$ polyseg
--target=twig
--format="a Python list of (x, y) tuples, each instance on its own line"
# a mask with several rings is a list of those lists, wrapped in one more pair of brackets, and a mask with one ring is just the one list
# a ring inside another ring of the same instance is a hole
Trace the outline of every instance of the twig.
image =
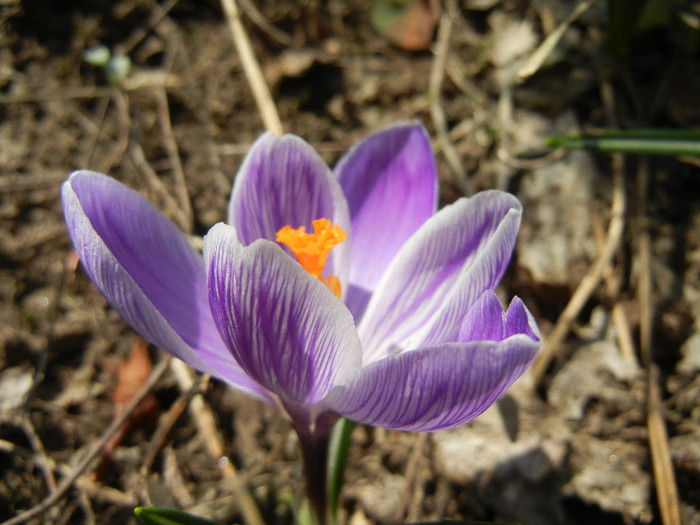
[(187, 390), (182, 392), (164, 415), (160, 417), (158, 427), (151, 437), (141, 465), (141, 474), (147, 475), (158, 453), (163, 447), (165, 442), (173, 427), (183, 413), (187, 408), (193, 396), (202, 391), (202, 382), (201, 378), (193, 383), (192, 387)]
[[(57, 489), (54, 473), (55, 466), (51, 460), (46, 454), (45, 449), (29, 417), (23, 413), (22, 415), (14, 416), (9, 418), (9, 422), (21, 428), (24, 432), (33, 450), (26, 449), (10, 442), (0, 441), (0, 450), (7, 452), (12, 455), (16, 454), (27, 459), (35, 464), (43, 474), (49, 494), (53, 494)], [(56, 521), (59, 513), (59, 508), (52, 508), (48, 519), (51, 521)]]
[(453, 21), (453, 16), (450, 12), (442, 15), (438, 29), (437, 42), (435, 46), (434, 56), (429, 85), (429, 93), (431, 117), (446, 160), (453, 175), (453, 180), (457, 186), (466, 196), (472, 193), (465, 169), (457, 152), (448, 135), (447, 121), (441, 100), (441, 89), (445, 71), (446, 61)]
[[(639, 363), (635, 349), (635, 344), (632, 337), (632, 333), (627, 316), (620, 302), (616, 302), (612, 310), (611, 316), (616, 329), (619, 347), (623, 358), (628, 362), (638, 367)], [(619, 124), (616, 112), (616, 101), (615, 92), (609, 78), (600, 73), (605, 70), (601, 63), (595, 63), (601, 79), (600, 86), (600, 93), (608, 124), (611, 128), (617, 128)], [(611, 297), (618, 297), (621, 288), (620, 277), (615, 277), (613, 269), (606, 277), (608, 292)], [(611, 158), (613, 171), (625, 172), (625, 156), (621, 154), (613, 154)]]
[(181, 210), (183, 217), (186, 221), (186, 231), (191, 230), (193, 217), (192, 207), (187, 189), (185, 177), (180, 158), (177, 143), (174, 136), (170, 115), (167, 96), (165, 88), (161, 86), (160, 88), (155, 90), (158, 108), (159, 119), (161, 131), (170, 162), (173, 171), (175, 184), (175, 191), (180, 202)]
[[(225, 456), (224, 449), (218, 437), (214, 415), (201, 396), (192, 397), (189, 407), (189, 411), (192, 416), (200, 436), (204, 439), (205, 445), (212, 457), (218, 459)], [(239, 476), (235, 467), (231, 461), (223, 462), (222, 472), (230, 484), (245, 522), (249, 525), (265, 525), (255, 501), (244, 483)], [(182, 361), (175, 359), (171, 361), (171, 369), (182, 391), (189, 391), (194, 383), (189, 369)]]
[(661, 372), (653, 359), (653, 335), (652, 330), (654, 310), (651, 279), (651, 245), (647, 217), (647, 200), (649, 177), (649, 168), (648, 159), (642, 158), (637, 172), (639, 239), (638, 243), (639, 255), (639, 270), (638, 291), (640, 307), (640, 352), (643, 363), (648, 372), (647, 423), (649, 435), (649, 444), (658, 502), (663, 525), (681, 525), (679, 499), (662, 408), (661, 395), (659, 385)]
[[(122, 507), (134, 507), (138, 505), (138, 499), (133, 495), (122, 492), (117, 489), (94, 482), (85, 475), (81, 475), (76, 481), (76, 485), (82, 490), (92, 497), (100, 501), (109, 503), (111, 505), (116, 505)], [(58, 470), (63, 473), (72, 473), (72, 469), (66, 465), (59, 465)]]
[(5, 244), (4, 248), (7, 252), (20, 254), (25, 253), (37, 246), (44, 245), (57, 238), (65, 237), (65, 226), (62, 224), (53, 224), (51, 225), (44, 225), (41, 227), (29, 227), (20, 235), (10, 236), (3, 232), (2, 238)]
[[(632, 337), (632, 333), (627, 316), (622, 305), (618, 300), (621, 287), (621, 275), (616, 275), (615, 266), (609, 266), (604, 276), (607, 294), (615, 303), (612, 308), (611, 314), (611, 318), (616, 330), (618, 343), (621, 355), (628, 363), (638, 368), (639, 364), (635, 350), (635, 345)], [(625, 157), (621, 154), (613, 154), (611, 159), (613, 171), (624, 173), (625, 165)], [(599, 252), (604, 249), (604, 236), (601, 225), (595, 229), (595, 237)]]
[(404, 489), (400, 495), (398, 504), (395, 510), (394, 518), (396, 523), (406, 522), (407, 518), (410, 522), (411, 517), (407, 516), (414, 493), (414, 485), (418, 480), (418, 469), (420, 461), (425, 458), (424, 451), (425, 446), (428, 441), (429, 434), (425, 433), (419, 433), (414, 441), (404, 474)]
[[(175, 23), (170, 20), (164, 20), (162, 24), (156, 26), (156, 30), (165, 41), (167, 50), (162, 69), (161, 82), (154, 82), (152, 86), (167, 90), (174, 84), (168, 79), (173, 78), (177, 79), (177, 83), (183, 87), (185, 96), (192, 101), (190, 105), (195, 112), (205, 133), (206, 148), (208, 152), (207, 156), (217, 189), (224, 193), (228, 193), (231, 188), (231, 182), (223, 174), (220, 161), (214, 150), (212, 131), (216, 127), (212, 120), (211, 111), (208, 104), (195, 102), (199, 100), (200, 86), (195, 77), (191, 76), (185, 78), (179, 77), (171, 73), (175, 65), (175, 56), (180, 60), (180, 69), (184, 68), (185, 71), (192, 71), (196, 69), (190, 55), (190, 51)], [(185, 200), (191, 202), (188, 192), (184, 192)], [(126, 80), (133, 80), (133, 76)]]
[(97, 166), (97, 171), (108, 174), (112, 167), (121, 163), (129, 146), (129, 138), (131, 126), (131, 121), (129, 111), (129, 103), (127, 95), (118, 88), (112, 88), (111, 98), (114, 102), (116, 109), (116, 116), (118, 124), (118, 136), (110, 150), (106, 160), (102, 160), (99, 166)]
[(16, 172), (0, 175), (0, 194), (12, 192), (31, 191), (47, 188), (52, 188), (57, 186), (66, 178), (66, 174), (65, 170), (60, 169), (58, 170), (43, 170), (39, 173), (20, 173)]
[(240, 0), (242, 10), (244, 11), (253, 24), (280, 44), (286, 47), (290, 47), (294, 46), (293, 39), (286, 33), (278, 28), (267, 20), (254, 3), (250, 0)]
[(652, 341), (653, 307), (651, 276), (651, 246), (648, 228), (647, 203), (649, 168), (647, 159), (641, 158), (639, 164), (637, 174), (637, 194), (638, 204), (637, 225), (639, 230), (638, 235), (638, 259), (639, 263), (638, 286), (638, 292), (640, 312), (640, 353), (642, 363), (646, 369), (652, 362)]
[(62, 91), (56, 89), (50, 91), (34, 93), (4, 94), (0, 95), (0, 105), (27, 103), (61, 100), (80, 99), (90, 99), (103, 97), (111, 94), (112, 88), (108, 87), (104, 87), (85, 86), (83, 87), (75, 87)]
[(131, 142), (128, 149), (132, 161), (138, 170), (144, 177), (150, 189), (156, 193), (162, 198), (166, 213), (171, 216), (176, 223), (185, 231), (187, 231), (188, 221), (187, 217), (183, 215), (177, 204), (155, 172), (148, 162), (142, 149), (137, 143)]
[(521, 69), (518, 74), (518, 81), (524, 82), (537, 72), (537, 71), (555, 48), (569, 27), (574, 21), (598, 1), (596, 0), (587, 0), (578, 4), (571, 14), (553, 31), (547, 37), (535, 51), (530, 56), (526, 63)]
[(256, 59), (249, 39), (241, 21), (239, 10), (234, 0), (220, 0), (222, 4), (233, 39), (236, 48), (239, 54), (244, 71), (247, 78), (264, 124), (267, 129), (276, 135), (281, 136), (284, 130), (275, 105), (259, 64)]
[(681, 525), (679, 505), (679, 497), (671, 458), (667, 432), (663, 415), (659, 384), (660, 380), (659, 366), (652, 362), (649, 366), (648, 383), (648, 392), (647, 423), (649, 434), (649, 445), (651, 456), (657, 496), (663, 525)]
[(118, 431), (143, 399), (150, 391), (166, 370), (170, 358), (165, 358), (156, 366), (147, 380), (137, 394), (127, 406), (122, 414), (117, 418), (113, 422), (98, 440), (94, 442), (73, 470), (70, 475), (63, 479), (54, 492), (33, 508), (4, 522), (0, 525), (18, 525), (43, 513), (58, 502), (99, 455), (113, 435)]
[(602, 279), (605, 270), (620, 247), (625, 221), (626, 200), (623, 173), (618, 170), (613, 170), (613, 193), (611, 209), (611, 215), (604, 248), (586, 274), (573, 294), (567, 305), (559, 317), (552, 331), (545, 339), (537, 359), (532, 367), (533, 379), (536, 384), (540, 383), (549, 365), (559, 349), (573, 322)]
[(124, 44), (120, 46), (118, 51), (124, 54), (130, 53), (146, 36), (150, 30), (162, 20), (173, 7), (177, 4), (178, 0), (169, 0), (161, 5), (153, 2), (151, 13), (148, 19), (144, 25), (140, 26), (132, 33)]
[[(92, 481), (85, 475), (81, 475), (75, 482), (76, 486), (87, 492), (87, 493), (111, 504), (127, 507), (133, 507), (138, 504), (138, 500), (133, 496), (120, 491), (114, 488), (101, 485)], [(21, 457), (34, 462), (37, 461), (35, 452), (29, 449), (19, 446), (12, 442), (0, 439), (0, 452), (5, 452), (9, 454), (15, 454)], [(63, 463), (56, 464), (52, 459), (47, 457), (47, 460), (52, 468), (65, 476), (73, 475), (74, 469), (68, 465)]]
[(293, 430), (286, 420), (283, 420), (282, 428), (279, 432), (275, 432), (278, 436), (274, 444), (262, 462), (261, 468), (268, 470), (270, 466), (274, 463), (274, 461), (282, 455), (284, 447), (287, 442), (289, 435)]
[(49, 493), (54, 493), (57, 489), (56, 482), (50, 463), (46, 454), (45, 449), (41, 440), (37, 434), (33, 425), (28, 417), (22, 417), (20, 423), (35, 453), (35, 459), (40, 469), (44, 475)]
[(499, 147), (496, 152), (496, 155), (498, 159), (508, 166), (518, 170), (531, 170), (554, 163), (562, 158), (567, 154), (563, 149), (556, 149), (547, 152), (537, 157), (531, 158), (520, 158), (515, 156), (505, 147)]
[(82, 510), (85, 516), (84, 521), (85, 525), (95, 525), (95, 516), (88, 495), (86, 491), (79, 487), (79, 503)]
[(99, 124), (95, 127), (95, 131), (88, 136), (89, 145), (87, 149), (87, 155), (79, 163), (79, 165), (89, 167), (92, 165), (93, 160), (96, 149), (96, 145), (104, 126), (106, 114), (111, 99), (111, 95), (101, 98), (96, 112), (99, 117)]

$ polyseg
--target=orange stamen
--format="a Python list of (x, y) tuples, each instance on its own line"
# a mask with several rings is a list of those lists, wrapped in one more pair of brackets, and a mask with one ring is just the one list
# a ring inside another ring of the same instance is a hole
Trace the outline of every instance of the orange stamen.
[(346, 233), (339, 225), (332, 225), (329, 220), (322, 218), (313, 221), (314, 234), (307, 233), (305, 227), (294, 229), (290, 225), (285, 226), (277, 232), (276, 240), (290, 248), (304, 269), (322, 281), (339, 298), (342, 290), (338, 278), (332, 275), (325, 279), (322, 274), (328, 256), (331, 250), (346, 239)]

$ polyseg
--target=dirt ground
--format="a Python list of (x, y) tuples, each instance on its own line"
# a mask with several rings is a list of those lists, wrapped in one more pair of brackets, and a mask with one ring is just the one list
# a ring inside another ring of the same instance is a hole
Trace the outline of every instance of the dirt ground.
[[(700, 74), (697, 53), (684, 39), (683, 15), (698, 17), (697, 3), (685, 2), (666, 24), (632, 39), (627, 52), (609, 52), (606, 2), (595, 3), (572, 23), (540, 69), (523, 82), (517, 76), (535, 49), (582, 3), (577, 1), (465, 0), (445, 2), (434, 26), (425, 15), (416, 22), (428, 37), (426, 50), (408, 50), (391, 41), (392, 31), (381, 34), (371, 26), (369, 1), (240, 1), (245, 28), (272, 91), (285, 131), (300, 135), (318, 149), (331, 166), (356, 139), (398, 119), (420, 119), (432, 135), (441, 178), (441, 204), (487, 187), (509, 190), (522, 199), (526, 211), (519, 244), (501, 290), (504, 301), (516, 293), (525, 300), (548, 338), (566, 320), (566, 329), (537, 373), (529, 374), (494, 408), (464, 428), (427, 435), (355, 427), (340, 512), (340, 523), (403, 523), (445, 519), (519, 522), (525, 524), (671, 524), (676, 511), (685, 524), (700, 524), (700, 213), (698, 159), (641, 158), (549, 150), (543, 140), (550, 135), (616, 127), (698, 128), (700, 113)], [(246, 523), (245, 493), (253, 498), (266, 523), (292, 523), (295, 497), (303, 488), (295, 436), (276, 412), (213, 381), (189, 388), (190, 375), (169, 364), (121, 432), (105, 444), (99, 439), (166, 354), (145, 346), (107, 305), (79, 266), (62, 221), (59, 187), (73, 169), (86, 168), (107, 173), (140, 191), (197, 237), (224, 217), (232, 181), (245, 151), (265, 128), (218, 1), (93, 0), (0, 0), (0, 522), (45, 503), (45, 511), (27, 523), (132, 523), (136, 505), (174, 506), (227, 523)], [(103, 70), (80, 59), (83, 51), (98, 44), (131, 57), (132, 70), (118, 88), (108, 84)], [(81, 460), (94, 448), (99, 458), (77, 476)], [(665, 488), (668, 498), (659, 503), (656, 486)], [(663, 474), (664, 461), (672, 467), (671, 478)], [(581, 308), (566, 307), (574, 297)]]

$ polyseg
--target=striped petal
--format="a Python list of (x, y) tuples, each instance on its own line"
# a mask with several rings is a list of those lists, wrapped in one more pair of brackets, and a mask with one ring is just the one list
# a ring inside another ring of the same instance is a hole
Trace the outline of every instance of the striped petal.
[(212, 311), (221, 335), (238, 362), (249, 375), (280, 397), (285, 404), (310, 406), (324, 396), (335, 383), (343, 381), (359, 368), (361, 360), (361, 348), (350, 311), (319, 280), (306, 272), (274, 243), (261, 239), (245, 246), (238, 240), (235, 227), (219, 224), (213, 227), (205, 238), (205, 260), (209, 269), (208, 278)]
[(505, 340), (462, 343), (447, 343), (433, 347), (427, 347), (407, 352), (375, 362), (361, 370), (348, 382), (333, 389), (322, 403), (324, 407), (355, 421), (374, 426), (412, 431), (433, 431), (451, 428), (470, 421), (482, 413), (498, 399), (528, 367), (534, 358), (540, 344), (526, 335), (515, 335)]
[(242, 371), (225, 346), (213, 321), (208, 302), (205, 274), (202, 258), (189, 244), (183, 234), (144, 197), (111, 178), (94, 172), (79, 171), (72, 174), (61, 189), (65, 219), (71, 239), (87, 273), (115, 310), (144, 338), (199, 370), (213, 375), (250, 394), (267, 399), (268, 393)]
[(486, 340), (499, 341), (518, 334), (524, 334), (535, 340), (541, 340), (541, 335), (534, 318), (519, 297), (513, 298), (506, 312), (502, 308), (499, 300), (494, 291), (488, 289), (477, 300), (470, 309), (462, 323), (458, 338), (458, 342), (482, 341)]
[(495, 293), (491, 290), (486, 290), (477, 300), (472, 306), (462, 324), (458, 339), (459, 342), (482, 341), (499, 341), (504, 339), (504, 313), (499, 300)]
[[(346, 201), (339, 184), (326, 164), (310, 145), (298, 137), (291, 135), (277, 137), (269, 132), (264, 134), (254, 143), (242, 164), (236, 176), (229, 205), (228, 222), (236, 228), (240, 242), (247, 246), (258, 239), (276, 240), (276, 233), (287, 224), (294, 228), (305, 227), (309, 232), (313, 232), (312, 221), (324, 217), (350, 234), (350, 220)], [(346, 241), (337, 246), (330, 254), (324, 275), (332, 274), (339, 278), (344, 292), (347, 287), (350, 251), (350, 242)]]
[(538, 327), (532, 315), (519, 297), (514, 297), (510, 304), (504, 320), (504, 337), (506, 338), (516, 334), (523, 333), (534, 339), (541, 339), (541, 335)]
[(399, 122), (358, 142), (337, 164), (335, 171), (348, 202), (353, 231), (350, 285), (346, 302), (358, 320), (371, 294), (389, 264), (406, 240), (436, 211), (438, 191), (437, 171), (428, 136), (422, 125), (416, 122)]
[(510, 260), (521, 218), (521, 206), (515, 197), (507, 193), (488, 190), (468, 199), (464, 198), (444, 208), (424, 224), (402, 248), (390, 265), (377, 288), (359, 325), (359, 332), (365, 348), (364, 362), (368, 363), (407, 349), (457, 340), (462, 320), (473, 303), (485, 291), (494, 288), (500, 280)]

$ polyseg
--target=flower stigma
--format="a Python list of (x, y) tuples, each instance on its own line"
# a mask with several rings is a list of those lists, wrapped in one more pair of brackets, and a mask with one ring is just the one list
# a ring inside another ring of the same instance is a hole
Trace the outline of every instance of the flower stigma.
[(304, 226), (294, 229), (289, 224), (277, 231), (276, 240), (290, 248), (304, 269), (308, 272), (322, 281), (337, 298), (341, 296), (341, 288), (339, 280), (336, 276), (330, 275), (324, 279), (322, 274), (328, 255), (333, 248), (345, 240), (347, 236), (346, 232), (338, 225), (334, 225), (327, 219), (321, 218), (313, 221), (314, 233), (307, 233)]

